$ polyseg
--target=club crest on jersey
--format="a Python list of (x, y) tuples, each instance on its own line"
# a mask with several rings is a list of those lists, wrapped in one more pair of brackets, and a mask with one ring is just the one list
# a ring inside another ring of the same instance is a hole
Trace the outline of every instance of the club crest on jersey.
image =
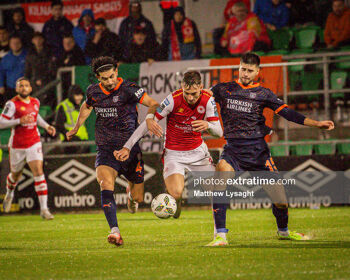
[(34, 107), (35, 111), (38, 111), (39, 109), (37, 104), (34, 104)]
[(250, 98), (256, 98), (256, 93), (250, 93)]
[(197, 108), (197, 112), (201, 114), (203, 114), (205, 112), (205, 108), (201, 105), (200, 104)]
[(183, 108), (179, 108), (178, 111), (180, 113), (181, 113), (185, 110)]
[(119, 98), (119, 96), (115, 96), (114, 95), (113, 100), (114, 103), (118, 102)]
[(21, 111), (25, 111), (27, 109), (23, 106), (21, 107), (20, 108)]

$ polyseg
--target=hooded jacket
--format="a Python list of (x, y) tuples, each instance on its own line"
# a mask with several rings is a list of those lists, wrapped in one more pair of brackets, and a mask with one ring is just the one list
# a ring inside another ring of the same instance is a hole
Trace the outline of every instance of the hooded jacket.
[(119, 32), (119, 37), (121, 41), (121, 46), (124, 50), (124, 48), (129, 48), (130, 45), (133, 39), (133, 34), (135, 27), (135, 26), (139, 26), (145, 30), (147, 35), (146, 42), (147, 44), (152, 45), (155, 41), (156, 43), (156, 36), (154, 28), (152, 22), (145, 17), (142, 13), (142, 9), (141, 4), (139, 4), (140, 10), (140, 18), (138, 19), (134, 19), (131, 15), (131, 9), (132, 1), (129, 6), (129, 13), (130, 15), (121, 22), (121, 24)]
[[(85, 47), (87, 41), (94, 36), (95, 32), (94, 25), (94, 15), (92, 10), (90, 9), (85, 9), (82, 13), (78, 21), (78, 22), (77, 26), (73, 28), (73, 34), (75, 41), (79, 47), (83, 50)], [(82, 20), (85, 15), (89, 15), (92, 19), (92, 23), (90, 27), (87, 29), (85, 28)]]
[[(180, 51), (183, 57), (183, 59), (187, 59), (183, 55), (183, 50), (187, 44), (184, 44), (184, 42), (182, 32), (182, 25), (184, 22), (186, 17), (185, 14), (183, 7), (178, 7), (174, 9), (174, 14), (179, 11), (183, 16), (183, 21), (179, 23), (177, 23), (173, 20), (167, 24), (164, 28), (162, 35), (162, 48), (166, 55), (163, 54), (164, 57), (168, 57), (169, 52), (171, 52), (170, 40), (171, 34), (171, 22), (174, 21), (175, 28), (177, 36), (180, 46)], [(201, 41), (199, 33), (196, 24), (191, 20), (194, 36), (194, 43), (188, 43), (190, 44), (194, 44), (195, 49), (194, 58), (200, 58), (201, 54)]]

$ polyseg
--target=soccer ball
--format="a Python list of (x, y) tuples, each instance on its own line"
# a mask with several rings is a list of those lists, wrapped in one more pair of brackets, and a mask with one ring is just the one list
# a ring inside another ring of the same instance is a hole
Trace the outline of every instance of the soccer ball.
[(160, 194), (153, 199), (152, 202), (151, 207), (154, 214), (159, 218), (165, 219), (170, 217), (174, 215), (177, 209), (177, 206), (176, 201), (171, 195), (164, 193)]

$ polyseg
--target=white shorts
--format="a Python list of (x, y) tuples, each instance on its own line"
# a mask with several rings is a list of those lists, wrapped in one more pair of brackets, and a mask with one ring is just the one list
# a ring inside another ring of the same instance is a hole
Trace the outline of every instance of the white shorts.
[(42, 145), (41, 142), (39, 142), (26, 149), (20, 149), (10, 148), (9, 151), (9, 155), (11, 171), (14, 172), (18, 172), (22, 170), (27, 162), (30, 162), (35, 160), (39, 160), (43, 161)]
[(200, 146), (193, 150), (185, 151), (180, 151), (165, 149), (164, 160), (164, 166), (163, 175), (164, 179), (173, 174), (180, 174), (185, 175), (185, 168), (189, 171), (215, 171), (215, 167), (207, 146), (204, 141)]

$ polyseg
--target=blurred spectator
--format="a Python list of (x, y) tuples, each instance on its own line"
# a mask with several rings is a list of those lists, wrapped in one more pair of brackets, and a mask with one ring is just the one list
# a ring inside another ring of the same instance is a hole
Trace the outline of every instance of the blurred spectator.
[(14, 9), (12, 14), (12, 18), (9, 22), (7, 26), (7, 30), (9, 31), (9, 35), (11, 36), (13, 35), (17, 35), (21, 38), (23, 46), (26, 48), (30, 47), (32, 37), (34, 33), (33, 27), (29, 26), (25, 19), (25, 14), (23, 8), (19, 7), (15, 9)]
[(129, 16), (122, 21), (119, 32), (119, 37), (121, 41), (121, 45), (122, 49), (129, 48), (130, 45), (133, 39), (133, 33), (136, 26), (140, 26), (145, 29), (147, 36), (146, 38), (147, 44), (155, 44), (156, 40), (156, 36), (154, 28), (152, 22), (145, 17), (142, 13), (142, 7), (139, 0), (130, 0), (129, 10), (130, 8)]
[(221, 46), (221, 38), (223, 35), (225, 31), (225, 27), (229, 20), (234, 16), (233, 13), (233, 5), (239, 2), (243, 2), (246, 6), (249, 12), (251, 11), (250, 0), (228, 0), (224, 11), (224, 16), (225, 22), (221, 26), (214, 29), (212, 34), (214, 47), (214, 53), (216, 54), (223, 55), (227, 54), (227, 50)]
[(247, 8), (243, 2), (239, 2), (234, 5), (233, 9), (234, 17), (232, 17), (226, 27), (225, 32), (221, 40), (222, 47), (226, 48), (230, 54), (239, 54), (251, 51), (268, 51), (270, 47), (271, 42), (268, 36), (266, 28), (261, 20), (253, 13), (248, 13)]
[(59, 57), (63, 51), (62, 39), (65, 34), (69, 34), (72, 32), (73, 26), (71, 22), (67, 18), (63, 16), (63, 5), (61, 1), (52, 1), (51, 7), (52, 17), (44, 25), (42, 33), (46, 39), (46, 41), (55, 57)]
[(64, 35), (63, 40), (63, 52), (61, 56), (59, 57), (58, 62), (58, 67), (74, 66), (81, 65), (85, 65), (84, 53), (81, 49), (76, 43), (74, 39), (73, 35), (69, 34), (70, 35)]
[(9, 35), (7, 30), (4, 26), (0, 26), (0, 61), (9, 51), (10, 50), (9, 45)]
[(144, 29), (140, 27), (135, 27), (134, 33), (133, 36), (133, 41), (131, 44), (130, 48), (126, 50), (125, 51), (124, 61), (128, 63), (136, 63), (147, 62), (151, 65), (156, 59), (158, 48), (154, 48), (154, 46), (147, 45), (146, 40), (147, 35)]
[[(56, 126), (57, 131), (61, 140), (62, 141), (66, 141), (66, 133), (74, 128), (78, 118), (80, 107), (83, 101), (84, 97), (84, 93), (82, 89), (77, 85), (70, 85), (68, 92), (68, 98), (62, 101), (56, 108), (56, 116), (55, 120)], [(85, 125), (82, 125), (79, 129), (78, 133), (73, 137), (73, 141), (84, 141), (88, 140), (88, 134)], [(66, 147), (64, 150), (65, 153), (80, 153), (85, 152), (90, 148), (87, 146), (82, 146), (78, 147), (77, 146), (73, 147)]]
[[(75, 41), (79, 47), (83, 50), (85, 49), (86, 44), (89, 39), (94, 37), (95, 32), (94, 23), (94, 18), (93, 11), (90, 9), (85, 9), (82, 13), (79, 19), (78, 24), (73, 30), (73, 34)], [(86, 63), (90, 65), (91, 59), (92, 58), (87, 57), (86, 59)]]
[(173, 20), (164, 28), (162, 36), (162, 47), (167, 57), (168, 60), (185, 60), (199, 58), (201, 57), (201, 42), (199, 33), (195, 23), (190, 19), (185, 17), (185, 15), (183, 7), (177, 7), (174, 13)]
[[(25, 62), (26, 54), (27, 53), (22, 44), (21, 39), (18, 35), (13, 35), (10, 39), (9, 43), (10, 49), (9, 53), (3, 57), (0, 63), (0, 94), (3, 98), (2, 102), (6, 101), (10, 99), (16, 95), (15, 89), (16, 85), (16, 80), (24, 75)], [(5, 104), (1, 104), (0, 103), (1, 107)]]
[[(52, 62), (53, 58), (52, 57), (51, 52), (45, 43), (45, 39), (42, 33), (36, 31), (32, 39), (33, 47), (28, 53), (26, 57), (25, 72), (25, 77), (30, 79), (33, 90), (35, 92), (42, 88), (46, 85), (52, 80), (54, 75)], [(39, 98), (42, 103), (46, 104), (48, 94)]]
[(317, 15), (315, 3), (313, 0), (292, 0), (294, 1), (290, 1), (290, 25), (295, 26), (300, 26), (315, 25), (317, 21)]
[(96, 31), (93, 37), (89, 39), (87, 43), (85, 49), (85, 55), (91, 58), (102, 56), (112, 56), (118, 61), (122, 59), (122, 51), (118, 35), (111, 31), (107, 28), (105, 19), (99, 17), (95, 22), (95, 29)]
[(268, 29), (273, 31), (277, 29), (281, 28), (287, 25), (289, 20), (289, 10), (285, 4), (283, 0), (257, 0), (254, 7), (254, 13), (261, 19)]
[(329, 48), (337, 47), (346, 45), (350, 45), (350, 8), (346, 7), (343, 0), (333, 0), (333, 4), (332, 7), (334, 12), (330, 13), (327, 19), (326, 26), (324, 33), (324, 39), (327, 46)]
[(230, 18), (234, 16), (233, 13), (232, 9), (234, 5), (235, 4), (239, 2), (244, 2), (249, 12), (251, 11), (250, 0), (228, 0), (224, 11), (224, 16), (227, 23), (230, 19)]
[[(73, 35), (69, 34), (71, 35), (65, 35), (63, 39), (63, 50), (64, 48), (62, 55), (57, 59), (56, 64), (56, 68), (74, 66), (85, 65), (85, 59), (83, 51), (80, 48), (75, 42)], [(70, 72), (66, 72), (61, 74), (61, 77), (63, 93), (67, 92), (69, 87), (72, 83), (71, 77), (71, 73)], [(65, 98), (65, 96), (62, 97)]]
[(163, 26), (166, 26), (172, 20), (174, 12), (174, 9), (178, 7), (179, 6), (184, 6), (179, 2), (184, 2), (182, 1), (176, 0), (172, 0), (164, 1), (160, 0), (159, 3), (159, 5), (163, 13)]

